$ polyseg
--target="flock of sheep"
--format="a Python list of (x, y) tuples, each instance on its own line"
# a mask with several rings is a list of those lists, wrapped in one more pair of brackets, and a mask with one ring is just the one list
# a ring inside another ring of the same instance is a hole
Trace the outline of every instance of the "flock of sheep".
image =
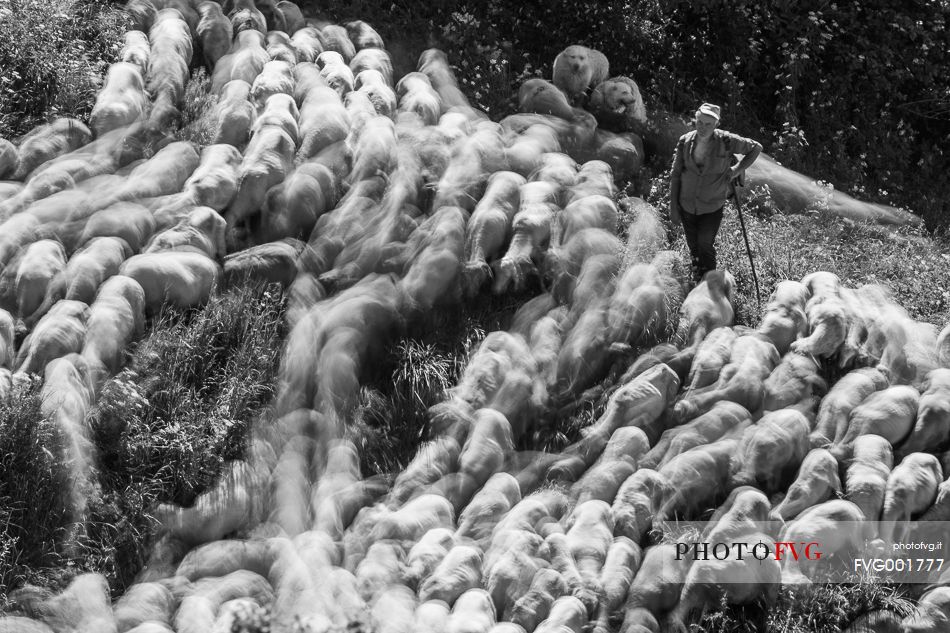
[[(255, 426), (245, 459), (227, 464), (219, 482), (190, 508), (158, 507), (163, 535), (139, 577), (113, 605), (103, 576), (81, 574), (60, 594), (24, 587), (12, 596), (21, 614), (0, 617), (0, 632), (224, 632), (261, 606), (270, 607), (272, 631), (480, 632), (681, 631), (710, 607), (774, 600), (780, 585), (809, 583), (803, 561), (679, 560), (673, 543), (656, 543), (656, 534), (676, 519), (710, 518), (705, 540), (818, 542), (827, 561), (909, 538), (913, 520), (942, 521), (950, 515), (950, 487), (935, 451), (950, 440), (950, 335), (915, 321), (880, 287), (847, 288), (825, 271), (777, 285), (757, 330), (733, 325), (733, 278), (717, 270), (684, 296), (657, 210), (637, 198), (620, 201), (632, 220), (622, 241), (615, 177), (636, 171), (644, 152), (635, 130), (646, 118), (635, 82), (607, 76), (606, 62), (584, 47), (568, 47), (555, 64), (554, 83), (530, 79), (519, 92), (520, 112), (496, 124), (467, 104), (440, 50), (423, 52), (417, 70), (396, 80), (381, 38), (367, 23), (310, 24), (292, 2), (130, 0), (133, 29), (99, 96), (88, 126), (62, 118), (13, 143), (0, 140), (0, 193), (0, 399), (34, 374), (42, 374), (43, 406), (69, 438), (70, 511), (80, 525), (97, 463), (84, 420), (106, 380), (121, 369), (129, 345), (161, 306), (199, 307), (219, 285), (248, 279), (278, 282), (288, 289), (290, 326), (272, 419)], [(508, 330), (488, 333), (445, 401), (430, 410), (432, 437), (394, 481), (361, 477), (358, 452), (344, 434), (358, 407), (361, 376), (386, 345), (437, 308), (490, 291), (524, 289), (533, 276), (549, 290), (521, 306)], [(606, 411), (560, 454), (515, 450), (560, 407), (599, 396), (606, 399)], [(202, 63), (211, 73), (215, 143), (200, 149), (172, 138), (191, 68)], [(907, 619), (877, 611), (850, 631), (947, 631), (950, 600), (945, 573)], [(819, 363), (838, 363), (844, 377), (829, 385)], [(619, 366), (617, 385), (601, 395), (598, 385)], [(676, 344), (657, 342), (677, 319)]]

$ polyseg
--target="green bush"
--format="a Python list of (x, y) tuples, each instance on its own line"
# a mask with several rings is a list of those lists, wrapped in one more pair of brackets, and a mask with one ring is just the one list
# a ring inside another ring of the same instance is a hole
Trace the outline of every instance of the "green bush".
[(85, 120), (90, 113), (107, 66), (116, 59), (129, 23), (126, 14), (105, 0), (14, 0), (0, 6), (0, 136), (11, 138), (24, 134), (37, 125), (59, 116), (67, 116)]

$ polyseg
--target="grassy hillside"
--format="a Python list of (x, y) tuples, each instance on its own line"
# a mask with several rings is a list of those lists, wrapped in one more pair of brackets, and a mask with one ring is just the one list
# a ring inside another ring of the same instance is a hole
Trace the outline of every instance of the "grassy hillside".
[[(364, 1), (321, 3), (320, 10), (335, 20), (364, 17), (384, 34), (402, 71), (409, 70), (422, 47), (439, 44), (449, 50), (468, 98), (497, 118), (512, 111), (514, 90), (525, 77), (550, 74), (550, 60), (565, 44), (580, 41), (607, 51), (616, 72), (633, 75), (643, 86), (649, 105), (683, 113), (707, 98), (727, 104), (729, 128), (762, 139), (768, 151), (859, 196), (915, 209), (927, 218), (930, 230), (890, 229), (843, 220), (819, 210), (803, 216), (780, 216), (763, 191), (744, 201), (745, 216), (763, 301), (777, 281), (829, 269), (847, 284), (880, 283), (888, 286), (913, 317), (941, 327), (950, 320), (950, 245), (941, 213), (950, 194), (944, 150), (948, 134), (947, 77), (939, 75), (947, 3), (922, 2), (903, 13), (885, 1), (848, 36), (844, 20), (874, 8), (816, 6), (785, 23), (778, 3), (672, 3), (530, 2), (522, 8), (495, 1), (467, 5), (453, 0), (422, 4)], [(89, 423), (101, 463), (98, 493), (79, 550), (63, 551), (56, 545), (70, 525), (58, 511), (64, 473), (56, 458), (60, 437), (40, 415), (37, 391), (30, 386), (0, 413), (0, 600), (26, 582), (57, 587), (81, 570), (103, 572), (118, 595), (143, 565), (153, 534), (156, 502), (189, 503), (214, 480), (226, 460), (241, 457), (251, 422), (264, 414), (275, 388), (277, 361), (283, 336), (283, 298), (275, 289), (243, 288), (219, 295), (202, 311), (167, 315), (151, 323), (150, 334), (135, 347), (127, 369), (107, 385)], [(105, 2), (69, 0), (21, 0), (0, 11), (0, 135), (14, 138), (50, 116), (87, 116), (104, 69), (113, 59), (126, 19)], [(363, 390), (361, 415), (353, 431), (366, 474), (396, 472), (427, 436), (425, 410), (454, 385), (468, 355), (488, 331), (504, 328), (523, 296), (483, 297), (439, 314), (388, 350), (387, 360)], [(907, 609), (891, 587), (861, 586), (818, 590), (806, 600), (786, 594), (770, 619), (774, 631), (832, 631), (866, 608)], [(738, 278), (738, 322), (756, 325), (759, 312), (744, 244), (734, 208), (729, 209), (719, 238), (721, 263)], [(182, 138), (203, 141), (207, 77), (197, 76), (189, 89)], [(663, 157), (655, 157), (651, 171), (626, 191), (665, 209), (668, 193)], [(730, 613), (708, 617), (708, 630), (747, 631), (742, 615)], [(687, 249), (680, 233), (671, 229), (671, 243), (685, 259)], [(709, 42), (726, 28), (728, 46), (709, 47)], [(567, 420), (554, 432), (564, 438), (578, 421)], [(693, 63), (712, 47), (716, 62)], [(772, 63), (784, 69), (782, 77), (765, 76)], [(815, 604), (834, 607), (817, 620)], [(843, 94), (849, 101), (826, 104)], [(884, 50), (871, 42), (891, 41)]]

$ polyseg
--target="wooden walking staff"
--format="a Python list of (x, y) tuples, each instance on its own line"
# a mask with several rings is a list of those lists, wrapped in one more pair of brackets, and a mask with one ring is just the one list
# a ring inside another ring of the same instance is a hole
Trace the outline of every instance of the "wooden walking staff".
[(745, 245), (749, 261), (755, 288), (758, 307), (759, 312), (761, 313), (761, 295), (750, 244), (745, 225), (742, 208), (736, 188), (737, 183), (740, 187), (743, 183), (744, 173), (730, 183), (731, 196), (736, 206), (741, 230)]

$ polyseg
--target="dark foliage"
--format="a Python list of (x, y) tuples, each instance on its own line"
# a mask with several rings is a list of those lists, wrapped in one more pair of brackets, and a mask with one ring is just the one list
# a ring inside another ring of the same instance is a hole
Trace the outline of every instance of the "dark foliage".
[(129, 22), (127, 16), (112, 3), (102, 0), (14, 0), (0, 5), (0, 136), (14, 138), (55, 117), (64, 116), (85, 119), (90, 113), (108, 65), (116, 60)]
[(950, 36), (950, 4), (941, 0), (872, 0), (860, 3), (807, 0), (803, 2), (742, 0), (603, 2), (599, 0), (529, 0), (522, 2), (444, 0), (428, 3), (363, 0), (356, 2), (329, 1), (307, 7), (338, 20), (367, 19), (400, 54), (406, 71), (425, 46), (439, 46), (450, 52), (461, 86), (473, 103), (498, 118), (512, 111), (516, 89), (528, 76), (550, 76), (554, 56), (569, 44), (583, 44), (603, 51), (610, 61), (612, 75), (628, 75), (637, 81), (649, 107), (689, 116), (701, 101), (711, 101), (724, 105), (723, 127), (759, 139), (769, 153), (792, 168), (822, 179), (865, 199), (908, 208), (923, 216), (930, 228), (945, 227), (944, 202), (950, 195), (950, 156), (945, 148), (950, 144)]

